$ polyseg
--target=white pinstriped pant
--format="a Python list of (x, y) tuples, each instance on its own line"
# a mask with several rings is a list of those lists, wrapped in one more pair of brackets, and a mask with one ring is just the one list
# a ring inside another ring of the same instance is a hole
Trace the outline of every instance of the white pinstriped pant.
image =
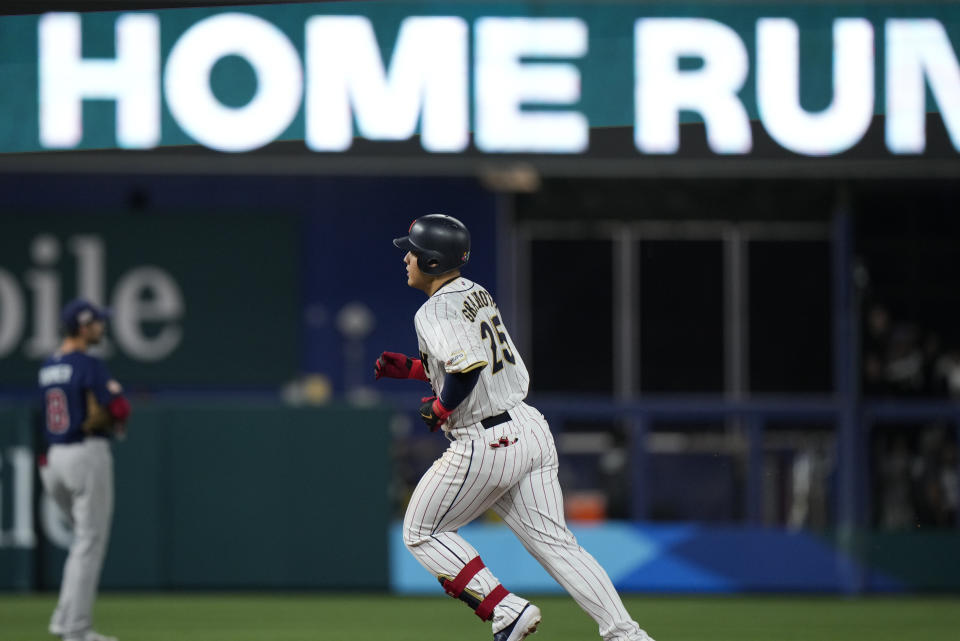
[[(549, 573), (599, 625), (600, 634), (606, 641), (642, 639), (642, 633), (637, 623), (631, 619), (607, 574), (592, 556), (581, 547), (565, 524), (562, 494), (558, 479), (558, 459), (553, 437), (543, 416), (532, 407), (522, 403), (509, 411), (513, 420), (488, 430), (483, 437), (471, 440), (456, 440), (423, 476), (413, 493), (405, 515), (403, 532), (405, 544), (423, 566), (435, 576), (442, 574), (454, 576), (479, 553), (456, 531), (492, 508), (512, 530), (526, 548)], [(510, 593), (494, 610), (493, 631), (497, 632), (511, 623), (528, 601)], [(466, 586), (484, 597), (500, 583), (490, 570), (484, 568)], [(509, 447), (489, 447), (502, 436), (517, 437), (517, 442)]]

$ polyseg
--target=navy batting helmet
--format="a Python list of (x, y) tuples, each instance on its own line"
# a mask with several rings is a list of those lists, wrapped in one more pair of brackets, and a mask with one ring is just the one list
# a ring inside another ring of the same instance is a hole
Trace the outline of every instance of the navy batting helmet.
[(418, 266), (422, 272), (432, 275), (439, 275), (460, 268), (468, 262), (470, 254), (470, 234), (465, 225), (454, 217), (441, 214), (430, 214), (418, 218), (411, 224), (407, 236), (394, 239), (393, 244), (401, 249), (414, 253), (418, 258)]

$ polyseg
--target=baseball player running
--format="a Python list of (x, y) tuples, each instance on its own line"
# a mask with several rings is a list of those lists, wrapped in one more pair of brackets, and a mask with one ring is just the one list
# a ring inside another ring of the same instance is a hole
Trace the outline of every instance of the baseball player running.
[(86, 353), (87, 348), (100, 342), (105, 330), (105, 312), (87, 301), (78, 299), (70, 302), (63, 308), (63, 319), (66, 335), (59, 350), (44, 362), (39, 371), (39, 383), (45, 419), (44, 430), (48, 451), (40, 461), (40, 474), (45, 489), (73, 523), (74, 537), (65, 563), (58, 603), (50, 622), (49, 631), (67, 641), (117, 641), (92, 630), (92, 611), (109, 536), (113, 507), (113, 463), (109, 440), (111, 435), (123, 433), (131, 410), (119, 384), (111, 377), (102, 361)]
[(463, 601), (484, 621), (491, 621), (494, 641), (519, 641), (535, 631), (542, 618), (537, 606), (504, 588), (472, 547), (457, 531), (492, 508), (519, 538), (525, 547), (596, 622), (604, 640), (653, 641), (629, 615), (607, 574), (591, 555), (581, 548), (565, 523), (556, 449), (548, 424), (537, 410), (524, 403), (530, 378), (489, 293), (481, 286), (461, 276), (459, 269), (469, 261), (470, 237), (466, 226), (451, 216), (432, 214), (415, 219), (406, 236), (392, 241), (404, 251), (408, 286), (422, 290), (428, 297), (415, 316), (420, 358), (385, 351), (376, 362), (375, 377), (410, 378), (429, 382), (435, 395), (425, 400), (419, 412), (431, 431), (442, 430), (451, 445), (423, 476), (413, 493), (405, 515), (403, 533), (406, 546), (426, 569), (435, 575), (448, 594)]

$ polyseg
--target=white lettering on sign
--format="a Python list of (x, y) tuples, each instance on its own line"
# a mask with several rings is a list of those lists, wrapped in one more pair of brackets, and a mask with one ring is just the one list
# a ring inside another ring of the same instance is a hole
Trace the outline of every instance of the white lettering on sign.
[(46, 356), (55, 349), (59, 337), (58, 327), (59, 307), (61, 302), (60, 277), (51, 267), (60, 259), (60, 243), (54, 236), (43, 234), (34, 238), (30, 246), (31, 257), (37, 268), (26, 271), (24, 280), (32, 295), (34, 313), (32, 337), (25, 343), (25, 351), (30, 358), (38, 358)]
[(954, 148), (960, 151), (960, 67), (944, 27), (940, 22), (930, 19), (909, 20), (905, 19), (893, 19), (886, 22), (886, 135), (888, 148), (895, 154), (923, 153), (926, 143), (925, 121), (927, 112), (925, 85), (929, 86)]
[(757, 58), (757, 105), (763, 125), (772, 138), (785, 148), (796, 153), (818, 156), (832, 155), (845, 151), (857, 143), (869, 128), (874, 112), (873, 28), (869, 21), (857, 18), (835, 20), (833, 27), (833, 100), (828, 108), (818, 113), (809, 113), (800, 105), (800, 76), (799, 29), (791, 19), (760, 19), (757, 24), (757, 49), (763, 53)]
[[(357, 135), (375, 141), (406, 141), (418, 134), (424, 151), (454, 154), (468, 149), (472, 117), (476, 148), (487, 153), (581, 153), (589, 148), (590, 116), (579, 103), (592, 104), (583, 93), (590, 41), (588, 22), (576, 17), (478, 17), (473, 24), (458, 16), (410, 16), (401, 21), (392, 52), (383, 51), (370, 17), (316, 15), (305, 20), (301, 52), (291, 37), (264, 17), (230, 11), (198, 20), (173, 42), (168, 58), (161, 61), (159, 16), (151, 14), (123, 14), (115, 21), (115, 57), (90, 59), (81, 56), (81, 14), (49, 13), (39, 19), (39, 141), (47, 149), (77, 148), (83, 142), (83, 100), (96, 99), (116, 101), (116, 138), (120, 147), (149, 148), (162, 143), (161, 112), (164, 98), (175, 124), (200, 144), (222, 151), (249, 152), (286, 135), (302, 110), (306, 146), (320, 152), (346, 152)], [(832, 24), (832, 100), (826, 108), (811, 113), (801, 105), (801, 78), (812, 73), (801, 64), (799, 27), (792, 19), (759, 17), (756, 21), (755, 61), (738, 31), (720, 21), (695, 17), (638, 18), (633, 30), (633, 77), (632, 122), (591, 124), (633, 125), (635, 149), (644, 154), (674, 154), (680, 150), (680, 113), (693, 112), (703, 121), (709, 148), (716, 154), (749, 154), (753, 148), (750, 117), (755, 110), (763, 127), (784, 150), (812, 156), (837, 155), (859, 144), (880, 104), (886, 115), (886, 144), (893, 154), (919, 154), (925, 150), (928, 87), (955, 149), (960, 150), (960, 65), (945, 26), (933, 18), (889, 19), (883, 25), (885, 55), (878, 61), (874, 23), (859, 17), (836, 18)], [(209, 80), (214, 65), (225, 56), (239, 56), (253, 68), (258, 83), (254, 97), (240, 107), (224, 105), (214, 93)], [(756, 104), (744, 104), (744, 88), (754, 63)], [(36, 296), (50, 296), (49, 283), (35, 279), (29, 284)], [(877, 74), (884, 73), (884, 96), (875, 96)], [(7, 293), (0, 274), (0, 296)]]
[[(8, 547), (26, 549), (35, 548), (36, 542), (33, 526), (34, 457), (31, 449), (24, 446), (14, 446), (6, 449), (9, 473), (4, 472), (2, 451), (0, 451), (0, 548)], [(6, 477), (11, 487), (9, 494), (11, 500), (9, 514), (3, 499), (5, 494), (3, 486), (4, 477)], [(10, 528), (6, 531), (2, 530), (4, 523), (10, 523)]]
[(490, 152), (578, 153), (588, 148), (589, 126), (586, 116), (573, 110), (539, 111), (524, 106), (529, 104), (570, 105), (579, 101), (581, 84), (580, 71), (574, 65), (567, 63), (522, 62), (522, 58), (579, 58), (585, 55), (588, 45), (588, 30), (584, 21), (574, 18), (480, 18), (476, 25), (476, 144), (481, 150)]
[(149, 148), (160, 143), (160, 104), (159, 81), (160, 55), (159, 22), (155, 16), (142, 14), (127, 14), (118, 18), (115, 29), (116, 55), (115, 59), (82, 59), (81, 54), (81, 21), (78, 13), (54, 13), (41, 16), (39, 23), (39, 76), (40, 142), (47, 148), (70, 148), (78, 146), (83, 136), (82, 99), (110, 99), (116, 101), (116, 134), (118, 145), (125, 148)]
[(26, 322), (26, 306), (22, 292), (14, 276), (0, 267), (0, 358), (5, 357), (15, 349), (21, 338)]
[(423, 149), (436, 152), (464, 151), (469, 142), (468, 71), (468, 34), (466, 21), (457, 17), (416, 17), (403, 20), (388, 72), (384, 67), (372, 24), (367, 18), (359, 16), (312, 17), (306, 24), (307, 46), (306, 144), (315, 151), (343, 151), (351, 146), (354, 135), (353, 122), (356, 118), (358, 133), (371, 140), (406, 140), (414, 135), (420, 121)]
[[(113, 306), (117, 313), (112, 325), (117, 340), (131, 357), (143, 361), (155, 361), (163, 359), (177, 347), (182, 339), (182, 328), (174, 322), (182, 318), (184, 311), (183, 296), (175, 280), (159, 267), (145, 266), (133, 269), (120, 278), (114, 290)], [(143, 324), (148, 322), (163, 324), (162, 328), (152, 337), (145, 332)]]
[[(205, 19), (193, 25), (178, 39), (169, 56), (164, 76), (164, 86), (168, 105), (178, 123), (193, 139), (210, 148), (230, 152), (249, 151), (270, 143), (284, 132), (296, 116), (301, 103), (303, 81), (299, 56), (296, 49), (283, 32), (265, 19), (242, 13), (224, 13)], [(216, 62), (229, 55), (240, 56), (253, 67), (257, 78), (257, 92), (246, 105), (234, 108), (223, 105), (213, 93), (210, 83), (210, 74)]]
[[(0, 267), (0, 358), (7, 356), (22, 343), (24, 354), (31, 359), (44, 358), (57, 349), (60, 339), (60, 310), (63, 303), (62, 276), (57, 267), (60, 257), (61, 241), (52, 234), (37, 234), (30, 243), (30, 256), (35, 266), (25, 271), (22, 284), (8, 271)], [(156, 266), (137, 266), (121, 274), (113, 290), (111, 332), (121, 351), (134, 360), (150, 362), (160, 360), (170, 355), (182, 342), (183, 332), (180, 324), (185, 314), (185, 302), (179, 285), (168, 272)], [(82, 234), (69, 237), (66, 244), (75, 256), (76, 288), (77, 296), (102, 305), (106, 298), (106, 253), (104, 240), (97, 235)], [(101, 356), (109, 356), (112, 352), (112, 345), (105, 340), (97, 347)], [(32, 326), (27, 333), (27, 317), (32, 317)], [(30, 291), (29, 306), (23, 289)]]
[[(705, 124), (708, 144), (714, 152), (724, 154), (742, 154), (751, 151), (752, 141), (748, 115), (738, 95), (746, 80), (749, 64), (745, 45), (733, 29), (717, 21), (697, 18), (672, 19), (654, 18), (637, 20), (635, 27), (636, 59), (635, 96), (636, 118), (635, 141), (637, 148), (644, 153), (671, 154), (680, 150), (679, 129), (680, 112), (684, 110), (699, 113)], [(702, 66), (692, 70), (681, 70), (679, 62), (684, 57), (702, 60)]]

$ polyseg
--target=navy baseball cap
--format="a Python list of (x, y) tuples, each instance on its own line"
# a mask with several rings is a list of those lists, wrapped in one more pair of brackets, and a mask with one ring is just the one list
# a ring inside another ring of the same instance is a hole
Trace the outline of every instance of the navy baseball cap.
[(103, 321), (107, 319), (110, 315), (109, 310), (99, 307), (84, 299), (77, 298), (67, 303), (62, 310), (62, 320), (65, 327), (69, 332), (74, 333), (82, 326), (98, 320)]

